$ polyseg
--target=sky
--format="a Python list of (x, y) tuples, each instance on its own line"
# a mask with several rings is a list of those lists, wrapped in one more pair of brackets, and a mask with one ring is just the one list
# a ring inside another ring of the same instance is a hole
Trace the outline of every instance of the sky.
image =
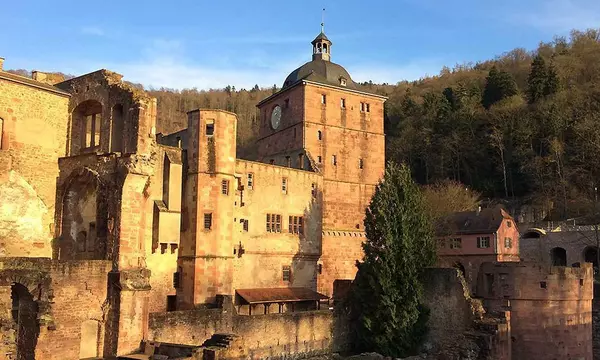
[(3, 21), (0, 37), (0, 56), (5, 58), (4, 68), (62, 72), (79, 75), (104, 68), (123, 74), (124, 79), (154, 88), (221, 88), (231, 84), (237, 88), (280, 86), (288, 73), (311, 59), (311, 42), (320, 31), (322, 11), (325, 7), (325, 32), (333, 44), (331, 50), (332, 61), (345, 67), (354, 80), (393, 83), (438, 74), (442, 67), (489, 59), (518, 47), (533, 51), (541, 41), (551, 41), (556, 36), (567, 36), (572, 29), (600, 28), (600, 0), (399, 0), (380, 1), (348, 0), (300, 0), (274, 1), (220, 0), (122, 1), (6, 0), (0, 7)]

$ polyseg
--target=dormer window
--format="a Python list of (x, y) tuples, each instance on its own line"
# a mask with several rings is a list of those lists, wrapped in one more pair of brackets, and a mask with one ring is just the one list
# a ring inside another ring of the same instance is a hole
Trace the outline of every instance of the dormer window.
[(342, 86), (346, 86), (347, 84), (347, 80), (344, 78), (340, 78), (340, 85)]

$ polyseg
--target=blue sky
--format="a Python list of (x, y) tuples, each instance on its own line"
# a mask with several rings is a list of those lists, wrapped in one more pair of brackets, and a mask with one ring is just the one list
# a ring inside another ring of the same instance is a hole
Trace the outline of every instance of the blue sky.
[(159, 1), (106, 0), (102, 2), (54, 0), (7, 0), (1, 8), (3, 22), (0, 34), (0, 56), (6, 58), (5, 69), (25, 68), (46, 71), (60, 71), (77, 75), (103, 68), (120, 72), (127, 80), (154, 87), (187, 88), (196, 87), (200, 89), (223, 87), (228, 84), (241, 87), (280, 85), (288, 73), (311, 58), (311, 40), (320, 32), (321, 10), (325, 6), (325, 32), (333, 42), (332, 60), (344, 66), (355, 80), (393, 83), (439, 73), (442, 66), (488, 59), (517, 47), (534, 49), (540, 41), (551, 41), (555, 35), (567, 35), (571, 29), (600, 28), (600, 0), (401, 0), (379, 1), (340, 0), (264, 1), (231, 0)]

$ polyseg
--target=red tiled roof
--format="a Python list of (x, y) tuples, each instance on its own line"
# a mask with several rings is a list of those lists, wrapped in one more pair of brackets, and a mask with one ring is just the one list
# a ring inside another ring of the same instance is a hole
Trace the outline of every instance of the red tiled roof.
[(245, 301), (250, 304), (263, 303), (277, 303), (290, 302), (311, 301), (315, 301), (329, 298), (326, 296), (306, 288), (256, 288), (254, 289), (237, 289), (236, 292)]

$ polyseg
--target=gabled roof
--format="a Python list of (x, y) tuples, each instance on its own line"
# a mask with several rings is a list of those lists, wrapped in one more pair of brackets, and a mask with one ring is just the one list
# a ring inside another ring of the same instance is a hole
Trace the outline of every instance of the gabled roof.
[(439, 220), (436, 224), (436, 235), (441, 236), (453, 235), (480, 234), (490, 234), (496, 232), (504, 220), (513, 218), (502, 208), (499, 206), (492, 208), (486, 208), (479, 211), (475, 211), (457, 212)]

